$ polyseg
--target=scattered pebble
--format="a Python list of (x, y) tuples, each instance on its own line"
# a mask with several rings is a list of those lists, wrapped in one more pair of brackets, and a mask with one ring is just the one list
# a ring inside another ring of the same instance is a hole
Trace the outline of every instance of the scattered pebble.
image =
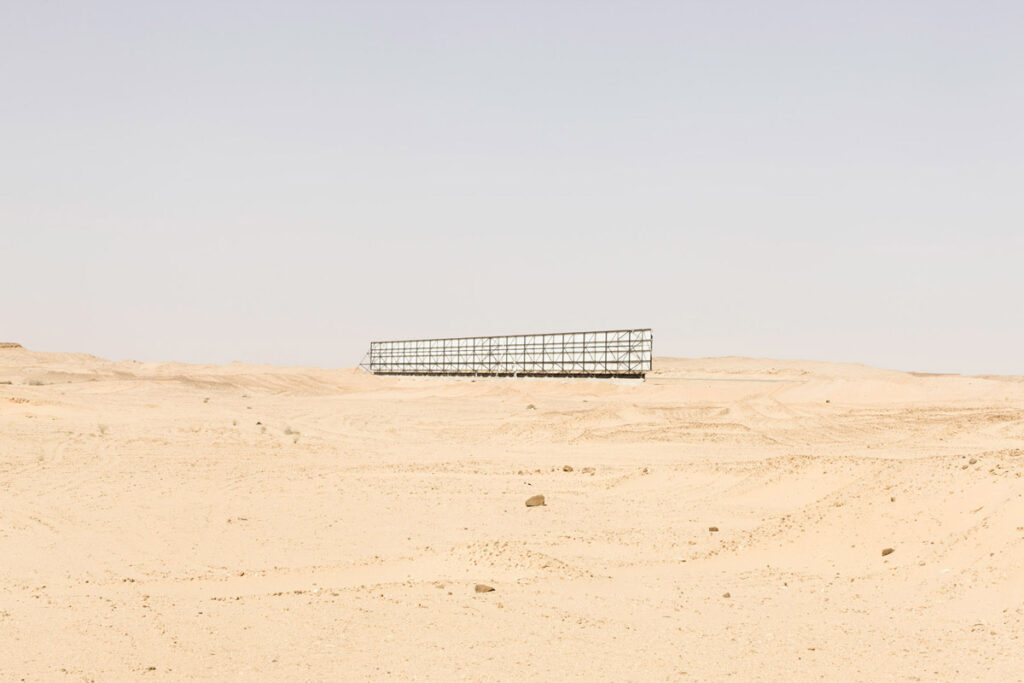
[(977, 463), (978, 462), (976, 458), (971, 458), (968, 462), (969, 465), (973, 465)]
[(544, 506), (546, 505), (545, 498), (543, 495), (538, 494), (531, 497), (527, 499), (525, 503), (527, 507)]
[(720, 529), (716, 526), (711, 526), (708, 528), (709, 532), (718, 532), (719, 530)]
[(573, 471), (573, 467), (569, 465), (564, 465), (562, 469), (563, 469), (564, 472), (571, 472)]
[(724, 598), (731, 598), (731, 594), (730, 592), (726, 592), (721, 596)]
[(886, 556), (894, 552), (894, 548), (889, 547), (891, 548), (886, 548), (881, 551), (882, 556)]
[(585, 467), (581, 469), (581, 473), (593, 475), (596, 471), (594, 467)]
[(488, 585), (482, 584), (475, 584), (475, 593), (483, 593), (492, 592), (496, 589)]

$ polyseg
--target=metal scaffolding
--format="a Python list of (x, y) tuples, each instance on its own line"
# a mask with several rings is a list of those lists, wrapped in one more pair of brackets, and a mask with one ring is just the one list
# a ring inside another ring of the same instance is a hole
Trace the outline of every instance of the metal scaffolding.
[(371, 342), (370, 349), (361, 366), (375, 374), (388, 375), (592, 377), (610, 378), (615, 377), (643, 378), (651, 368), (653, 336), (651, 329), (629, 329), (597, 331)]

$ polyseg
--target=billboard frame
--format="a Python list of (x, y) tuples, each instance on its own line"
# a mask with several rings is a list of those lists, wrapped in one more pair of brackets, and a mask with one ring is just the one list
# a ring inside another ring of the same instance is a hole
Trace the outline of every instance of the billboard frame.
[(650, 328), (612, 330), (400, 340), (371, 342), (369, 351), (360, 366), (374, 374), (386, 375), (496, 377), (552, 377), (643, 378), (651, 368), (653, 353), (653, 334)]

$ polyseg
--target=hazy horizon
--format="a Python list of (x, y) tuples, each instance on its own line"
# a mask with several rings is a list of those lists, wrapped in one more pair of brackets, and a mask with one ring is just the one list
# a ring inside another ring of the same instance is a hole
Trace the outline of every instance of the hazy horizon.
[(911, 371), (1024, 375), (1024, 268), (1024, 130), (1024, 5), (1016, 3), (536, 3), (186, 3), (8, 3), (0, 8), (0, 82), (7, 106), (0, 109), (0, 339), (44, 351), (75, 351), (118, 359), (343, 367), (357, 364), (371, 340), (640, 327), (653, 327), (655, 356), (735, 356), (851, 362)]

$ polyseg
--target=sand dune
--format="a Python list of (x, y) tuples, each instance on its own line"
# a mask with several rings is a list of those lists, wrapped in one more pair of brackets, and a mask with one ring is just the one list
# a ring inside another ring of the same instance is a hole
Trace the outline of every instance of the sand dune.
[[(647, 382), (372, 377), (358, 370), (115, 362), (80, 354), (52, 354), (5, 346), (0, 353), (0, 545), (0, 679), (362, 679), (373, 677), (486, 680), (534, 677), (625, 680), (736, 678), (765, 679), (1022, 680), (1024, 670), (1024, 379), (1007, 377), (925, 376), (844, 364), (744, 359), (657, 359)], [(525, 499), (543, 493), (547, 505), (527, 509)]]

